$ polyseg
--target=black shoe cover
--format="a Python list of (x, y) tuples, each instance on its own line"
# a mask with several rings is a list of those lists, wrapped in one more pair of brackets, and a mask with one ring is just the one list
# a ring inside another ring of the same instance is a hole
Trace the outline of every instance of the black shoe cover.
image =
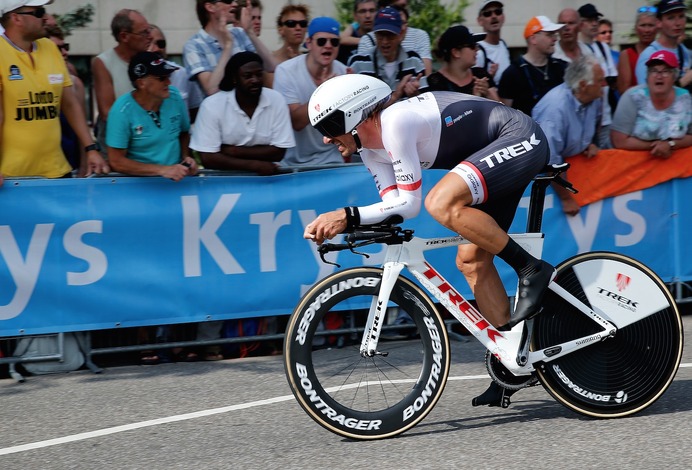
[(541, 268), (533, 274), (519, 279), (518, 292), (518, 299), (515, 312), (508, 323), (498, 328), (499, 331), (509, 331), (516, 325), (522, 321), (529, 319), (537, 315), (542, 309), (542, 301), (546, 290), (556, 273), (555, 269), (545, 261), (541, 261)]
[(485, 392), (478, 396), (472, 399), (472, 405), (473, 407), (486, 405), (490, 407), (498, 407), (507, 408), (510, 404), (510, 398), (517, 390), (510, 390), (505, 388), (493, 381)]

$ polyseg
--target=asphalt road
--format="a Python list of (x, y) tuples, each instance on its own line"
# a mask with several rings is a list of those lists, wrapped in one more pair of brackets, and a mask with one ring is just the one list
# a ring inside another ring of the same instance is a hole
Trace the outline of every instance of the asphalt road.
[[(470, 399), (484, 390), (489, 382), (482, 362), (483, 350), (475, 341), (454, 342), (451, 378), (438, 405), (419, 426), (394, 439), (370, 442), (349, 441), (323, 430), (302, 411), (289, 392), (280, 356), (227, 361), (115, 367), (97, 375), (85, 370), (66, 374), (30, 377), (22, 384), (9, 379), (0, 380), (0, 419), (2, 435), (0, 446), (0, 469), (242, 469), (246, 468), (315, 469), (379, 469), (512, 468), (687, 469), (691, 467), (689, 446), (692, 439), (692, 352), (687, 349), (674, 383), (658, 402), (638, 415), (626, 419), (596, 420), (579, 416), (553, 401), (540, 386), (517, 392), (509, 409), (470, 407)], [(684, 318), (687, 332), (692, 331), (692, 315)]]

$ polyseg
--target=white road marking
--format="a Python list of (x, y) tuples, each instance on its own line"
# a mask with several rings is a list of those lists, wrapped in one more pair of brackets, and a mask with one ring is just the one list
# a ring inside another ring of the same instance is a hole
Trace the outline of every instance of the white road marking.
[[(0, 456), (48, 447), (73, 442), (109, 435), (132, 430), (192, 419), (235, 411), (293, 400), (294, 400), (294, 395), (286, 395), (268, 399), (255, 401), (247, 403), (217, 408), (151, 420), (108, 428), (47, 440), (4, 448), (0, 449)], [(487, 373), (482, 375), (475, 375), (448, 377), (449, 381), (488, 379)], [(685, 368), (692, 367), (692, 363), (680, 364), (679, 368)]]

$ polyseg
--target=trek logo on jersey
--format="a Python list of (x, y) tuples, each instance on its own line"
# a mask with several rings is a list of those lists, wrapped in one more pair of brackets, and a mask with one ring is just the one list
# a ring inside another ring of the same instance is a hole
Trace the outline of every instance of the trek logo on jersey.
[(489, 168), (493, 168), (496, 164), (500, 164), (506, 161), (524, 154), (532, 150), (537, 145), (541, 143), (541, 141), (536, 139), (535, 134), (532, 134), (529, 140), (526, 140), (514, 145), (500, 149), (492, 154), (481, 159), (479, 161), (486, 163)]
[(10, 65), (9, 70), (9, 74), (8, 78), (10, 81), (19, 80), (23, 80), (24, 78), (22, 74), (21, 73), (20, 68), (16, 65)]
[(450, 127), (465, 117), (473, 113), (473, 110), (468, 110), (454, 118), (450, 116), (446, 116), (444, 120), (445, 122), (446, 127)]
[(59, 96), (45, 90), (40, 92), (28, 92), (28, 99), (22, 99), (18, 100), (16, 111), (15, 121), (36, 121), (57, 119), (59, 116), (59, 107), (58, 105), (60, 100)]

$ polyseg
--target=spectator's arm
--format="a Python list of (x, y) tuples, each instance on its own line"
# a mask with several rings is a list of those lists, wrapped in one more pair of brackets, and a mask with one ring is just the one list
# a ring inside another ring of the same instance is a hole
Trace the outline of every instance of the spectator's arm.
[(283, 158), (286, 149), (269, 145), (247, 146), (222, 145), (220, 151), (215, 153), (200, 152), (201, 159), (205, 167), (224, 170), (241, 170), (254, 172), (262, 176), (277, 174), (277, 165), (273, 162), (278, 162)]
[(551, 183), (553, 189), (557, 195), (561, 202), (564, 213), (570, 216), (574, 216), (580, 212), (580, 208), (573, 196), (567, 189), (560, 185), (555, 183)]
[(308, 103), (296, 104), (289, 104), (289, 111), (293, 128), (295, 131), (299, 131), (303, 129), (309, 125)]
[[(247, 35), (255, 48), (258, 55), (262, 58), (264, 70), (267, 72), (274, 72), (276, 65), (278, 65), (275, 58), (271, 52), (255, 33), (252, 24), (251, 11), (252, 9), (250, 0), (247, 0), (245, 8), (240, 9), (240, 17), (239, 21), (240, 25)], [(242, 4), (242, 0), (237, 3)]]
[(109, 111), (115, 100), (115, 94), (113, 81), (111, 76), (102, 60), (96, 57), (92, 61), (91, 68), (93, 76), (94, 90), (99, 118), (106, 122)]
[(623, 51), (618, 62), (618, 75), (616, 85), (616, 87), (620, 95), (624, 94), (626, 90), (630, 87), (630, 83), (632, 82), (633, 71), (631, 68), (629, 60), (629, 55)]
[(681, 87), (686, 88), (692, 83), (692, 69), (688, 69), (679, 79), (679, 83)]
[(628, 150), (650, 150), (651, 148), (652, 142), (643, 140), (616, 130), (611, 130), (610, 133), (612, 143), (614, 148)]
[(426, 76), (430, 75), (433, 71), (433, 63), (431, 59), (427, 58), (422, 58), (422, 60), (425, 66), (425, 76)]
[(108, 158), (114, 170), (120, 173), (137, 176), (162, 176), (177, 181), (181, 180), (190, 173), (190, 168), (180, 164), (168, 165), (149, 164), (136, 161), (127, 157), (127, 149), (121, 149), (112, 147), (108, 147)]
[[(94, 139), (88, 127), (83, 109), (72, 86), (63, 88), (63, 93), (61, 101), (61, 109), (78, 138), (82, 146), (85, 147), (94, 143)], [(97, 150), (92, 150), (87, 153), (87, 160), (85, 176), (89, 176), (93, 173), (99, 174), (104, 173), (108, 173), (110, 169), (108, 164)]]
[(347, 46), (357, 46), (360, 41), (360, 37), (354, 37), (353, 34), (354, 30), (352, 24), (349, 24), (340, 34), (341, 44)]

